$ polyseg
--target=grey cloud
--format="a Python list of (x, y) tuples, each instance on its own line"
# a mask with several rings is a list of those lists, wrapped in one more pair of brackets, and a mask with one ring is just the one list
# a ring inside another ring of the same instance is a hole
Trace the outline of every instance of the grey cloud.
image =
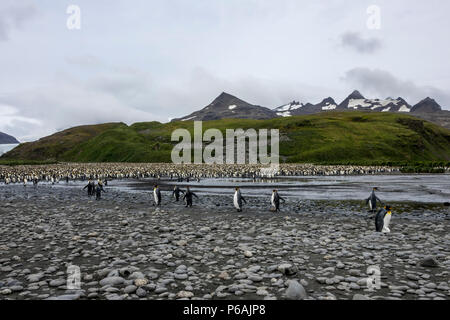
[(386, 70), (359, 67), (348, 70), (342, 79), (354, 88), (360, 88), (363, 94), (371, 95), (375, 97), (379, 97), (384, 98), (389, 96), (392, 97), (396, 97), (400, 96), (406, 99), (409, 103), (413, 105), (428, 96), (435, 99), (444, 109), (450, 106), (450, 95), (442, 90), (431, 86), (422, 86), (418, 85), (412, 81), (404, 80), (398, 78)]
[(36, 7), (33, 3), (18, 4), (15, 2), (10, 1), (6, 1), (0, 5), (0, 41), (5, 41), (9, 40), (10, 36), (10, 32), (14, 29), (22, 27), (25, 22), (31, 19), (36, 15), (37, 11)]
[(58, 90), (54, 90), (54, 85), (48, 85), (30, 88), (26, 90), (5, 95), (0, 100), (0, 104), (6, 107), (4, 113), (8, 115), (8, 119), (3, 118), (0, 122), (0, 131), (3, 130), (15, 136), (22, 141), (27, 141), (51, 134), (59, 130), (78, 125), (111, 122), (124, 122), (128, 124), (141, 121), (164, 120), (152, 113), (135, 108), (125, 103), (109, 92), (93, 89), (90, 84), (86, 85), (76, 81), (60, 78), (58, 85)]
[(163, 110), (168, 117), (174, 118), (183, 116), (207, 105), (217, 96), (223, 91), (227, 92), (240, 98), (250, 103), (270, 108), (274, 108), (291, 101), (294, 99), (304, 102), (321, 101), (326, 94), (331, 95), (335, 93), (334, 91), (323, 87), (306, 84), (300, 81), (283, 81), (272, 79), (260, 78), (248, 75), (231, 78), (225, 78), (214, 74), (206, 69), (200, 68), (196, 68), (188, 77), (176, 83), (164, 84), (155, 88), (152, 94), (154, 98), (153, 102)]
[(379, 50), (382, 46), (381, 41), (377, 38), (373, 37), (367, 38), (363, 38), (360, 33), (354, 32), (347, 32), (342, 34), (340, 39), (342, 47), (348, 47), (353, 49), (360, 53), (366, 54), (370, 54), (374, 53)]
[(85, 68), (96, 68), (103, 67), (105, 66), (103, 62), (97, 57), (93, 55), (81, 55), (79, 56), (74, 56), (66, 57), (65, 60), (68, 64), (77, 66)]

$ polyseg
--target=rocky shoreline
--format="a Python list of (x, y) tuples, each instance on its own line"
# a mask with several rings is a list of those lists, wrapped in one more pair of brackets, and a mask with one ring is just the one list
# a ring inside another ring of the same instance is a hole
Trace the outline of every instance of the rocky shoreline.
[[(166, 200), (161, 208), (153, 208), (150, 193), (130, 193), (108, 188), (103, 200), (95, 201), (78, 188), (53, 188), (49, 185), (41, 185), (36, 188), (12, 185), (0, 187), (0, 299), (143, 299), (368, 299), (419, 299), (448, 300), (450, 296), (450, 245), (448, 209), (432, 208), (426, 218), (419, 213), (394, 216), (391, 226), (392, 234), (378, 234), (373, 231), (373, 220), (361, 204), (324, 202), (302, 202), (300, 206), (290, 198), (283, 212), (276, 214), (259, 206), (261, 199), (251, 197), (249, 208), (242, 213), (235, 213), (227, 196), (210, 198), (203, 197), (187, 210), (181, 204)], [(67, 289), (68, 269), (70, 265), (79, 267), (81, 274), (80, 289)], [(367, 286), (368, 267), (380, 268), (380, 288), (371, 292)]]

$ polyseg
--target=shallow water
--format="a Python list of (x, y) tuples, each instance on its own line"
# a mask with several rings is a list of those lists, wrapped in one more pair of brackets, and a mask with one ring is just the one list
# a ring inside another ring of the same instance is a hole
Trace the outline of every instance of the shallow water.
[[(135, 179), (113, 180), (108, 182), (108, 188), (112, 188), (133, 193), (148, 192), (152, 190), (154, 184), (158, 184), (162, 191), (171, 191), (176, 184), (182, 189), (189, 185), (195, 193), (207, 195), (220, 195), (233, 194), (235, 186), (240, 186), (242, 194), (253, 197), (265, 196), (269, 197), (273, 189), (277, 189), (282, 197), (297, 198), (303, 200), (363, 200), (369, 196), (373, 187), (378, 187), (377, 196), (384, 201), (395, 202), (441, 203), (450, 202), (450, 174), (440, 175), (376, 175), (354, 176), (340, 176), (282, 177), (271, 179), (231, 178), (205, 179), (198, 181), (180, 182), (168, 179), (155, 180), (151, 179)], [(53, 186), (56, 187), (83, 188), (87, 181), (72, 181), (68, 183), (61, 181)], [(41, 182), (38, 185), (49, 185), (49, 183)], [(33, 185), (29, 182), (29, 186)]]
[(365, 199), (370, 195), (372, 187), (378, 187), (377, 196), (384, 201), (435, 203), (450, 202), (450, 175), (389, 175), (320, 177), (322, 176), (306, 177), (282, 177), (274, 179), (259, 179), (255, 180), (242, 178), (212, 179), (204, 179), (199, 182), (193, 181), (180, 183), (175, 181), (165, 180), (158, 181), (148, 180), (113, 181), (110, 185), (129, 190), (151, 190), (154, 183), (161, 185), (162, 190), (171, 190), (175, 184), (183, 187), (190, 185), (191, 189), (201, 194), (222, 195), (233, 192), (235, 186), (241, 187), (241, 192), (249, 196), (270, 196), (273, 189), (278, 189), (281, 196), (312, 200), (358, 200)]

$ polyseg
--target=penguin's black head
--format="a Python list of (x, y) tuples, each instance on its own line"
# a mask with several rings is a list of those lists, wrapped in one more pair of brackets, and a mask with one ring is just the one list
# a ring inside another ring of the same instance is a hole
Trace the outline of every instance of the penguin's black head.
[(375, 191), (378, 190), (378, 187), (373, 187), (374, 192)]
[(384, 206), (384, 207), (386, 211), (391, 211), (392, 210), (391, 206), (387, 205)]
[(239, 189), (239, 187), (236, 187), (235, 190), (238, 191)]
[(273, 189), (274, 194), (276, 192), (278, 191), (275, 189)]

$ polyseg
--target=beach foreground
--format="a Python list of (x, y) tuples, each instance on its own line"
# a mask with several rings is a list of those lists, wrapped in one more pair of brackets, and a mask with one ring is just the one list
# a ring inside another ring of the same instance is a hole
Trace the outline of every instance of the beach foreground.
[[(37, 187), (7, 186), (1, 185), (0, 191), (0, 299), (287, 299), (450, 299), (450, 245), (448, 209), (436, 206), (425, 218), (417, 214), (393, 215), (390, 234), (378, 234), (374, 232), (374, 220), (361, 203), (338, 201), (334, 202), (320, 201), (312, 202), (289, 199), (282, 213), (274, 213), (256, 206), (262, 199), (251, 197), (248, 209), (241, 213), (234, 212), (229, 195), (202, 197), (189, 209), (166, 196), (161, 208), (152, 207), (151, 192), (129, 192), (109, 187), (99, 202), (89, 197), (79, 187), (63, 188), (41, 185)], [(81, 273), (80, 289), (67, 289), (68, 269), (70, 265), (78, 267)], [(380, 269), (380, 289), (368, 285), (368, 267)]]

